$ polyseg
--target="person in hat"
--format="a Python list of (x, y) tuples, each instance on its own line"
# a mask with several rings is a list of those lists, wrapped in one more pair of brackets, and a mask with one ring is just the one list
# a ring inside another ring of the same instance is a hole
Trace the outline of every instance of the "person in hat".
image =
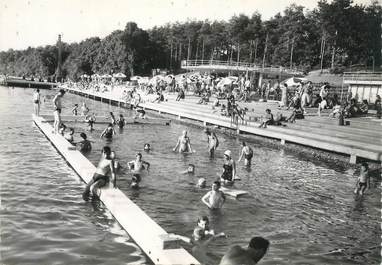
[(64, 89), (60, 89), (58, 94), (56, 94), (53, 100), (54, 110), (53, 115), (54, 113), (54, 133), (58, 133), (59, 128), (61, 124), (61, 120), (62, 102), (62, 97), (64, 96), (65, 92), (65, 90)]
[(226, 150), (224, 153), (224, 157), (223, 172), (220, 179), (224, 184), (232, 183), (234, 181), (236, 174), (236, 164), (231, 155), (232, 155), (230, 150)]

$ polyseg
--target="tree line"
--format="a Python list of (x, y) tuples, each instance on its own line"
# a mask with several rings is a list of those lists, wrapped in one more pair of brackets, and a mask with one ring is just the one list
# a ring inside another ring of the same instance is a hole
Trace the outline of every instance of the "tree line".
[[(62, 43), (62, 76), (76, 80), (83, 74), (123, 72), (128, 76), (150, 74), (151, 69), (161, 68), (176, 72), (180, 70), (181, 61), (186, 59), (213, 60), (254, 63), (260, 66), (274, 65), (308, 70), (323, 68), (329, 68), (336, 70), (356, 64), (379, 67), (381, 63), (381, 37), (382, 9), (377, 0), (368, 6), (355, 4), (350, 0), (335, 0), (330, 3), (324, 0), (318, 2), (318, 6), (312, 10), (307, 10), (302, 6), (293, 4), (286, 8), (282, 14), (278, 13), (268, 20), (263, 20), (259, 13), (255, 12), (250, 16), (242, 14), (233, 16), (227, 21), (198, 21), (192, 20), (182, 23), (174, 23), (146, 30), (140, 29), (136, 23), (128, 22), (124, 30), (116, 30), (104, 38), (92, 37), (78, 43)], [(11, 50), (0, 52), (0, 73), (19, 76), (30, 75), (46, 77), (57, 75), (57, 46), (48, 45), (44, 47), (30, 48), (23, 50)]]

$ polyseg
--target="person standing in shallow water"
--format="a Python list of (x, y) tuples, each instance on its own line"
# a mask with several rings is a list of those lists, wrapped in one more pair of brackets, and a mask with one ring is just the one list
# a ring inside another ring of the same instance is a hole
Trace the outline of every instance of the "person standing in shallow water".
[(192, 148), (190, 143), (190, 139), (187, 135), (187, 131), (185, 129), (182, 134), (183, 135), (179, 137), (176, 145), (173, 149), (174, 153), (179, 147), (179, 153), (192, 153)]
[(253, 156), (253, 151), (251, 147), (249, 147), (243, 140), (242, 144), (242, 148), (240, 156), (238, 160), (238, 164), (240, 162), (243, 156), (244, 156), (244, 165), (248, 167), (252, 166), (251, 165), (251, 161)]
[(39, 89), (36, 89), (34, 93), (33, 94), (34, 111), (36, 116), (39, 116), (40, 108), (40, 102), (41, 104), (40, 97), (40, 93)]
[(206, 129), (205, 132), (207, 136), (207, 140), (208, 146), (210, 157), (213, 157), (216, 149), (219, 145), (219, 142), (217, 137), (215, 133), (210, 131), (209, 129)]

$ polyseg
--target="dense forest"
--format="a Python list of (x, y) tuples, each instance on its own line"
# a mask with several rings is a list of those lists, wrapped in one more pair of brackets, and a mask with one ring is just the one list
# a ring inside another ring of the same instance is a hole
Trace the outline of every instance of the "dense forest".
[[(351, 0), (335, 0), (331, 2), (319, 1), (315, 10), (307, 11), (303, 7), (293, 4), (286, 8), (282, 14), (278, 13), (269, 20), (262, 20), (261, 14), (254, 12), (251, 17), (241, 14), (233, 17), (228, 21), (190, 21), (165, 25), (147, 30), (140, 29), (136, 23), (128, 22), (124, 30), (117, 30), (102, 39), (95, 37), (87, 39), (79, 43), (62, 43), (62, 75), (75, 80), (83, 74), (123, 72), (128, 76), (150, 74), (153, 68), (167, 69), (173, 72), (179, 72), (181, 60), (190, 59), (236, 61), (249, 62), (261, 65), (273, 65), (303, 69), (307, 71), (323, 67), (337, 71), (355, 64), (379, 67), (381, 63), (381, 38), (382, 8), (376, 1), (367, 6), (353, 4)], [(23, 75), (48, 77), (56, 75), (58, 49), (56, 45), (19, 50), (11, 50), (0, 52), (0, 73), (19, 76)]]

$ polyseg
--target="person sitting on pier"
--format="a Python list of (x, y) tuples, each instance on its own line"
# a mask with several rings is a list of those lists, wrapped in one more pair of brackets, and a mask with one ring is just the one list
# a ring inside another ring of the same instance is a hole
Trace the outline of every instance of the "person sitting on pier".
[(122, 114), (120, 114), (118, 121), (117, 119), (117, 124), (120, 129), (124, 129), (123, 128), (125, 124), (125, 120)]
[(221, 209), (226, 199), (224, 194), (221, 190), (220, 192), (221, 183), (219, 181), (215, 181), (212, 185), (211, 187), (211, 191), (207, 192), (201, 199), (204, 204), (207, 205), (208, 208), (213, 209)]
[(353, 97), (350, 101), (350, 104), (345, 107), (345, 117), (348, 118), (355, 117), (358, 112), (359, 112), (359, 108), (355, 99)]
[[(116, 177), (114, 165), (113, 161), (111, 157), (111, 150), (109, 146), (104, 146), (102, 150), (102, 156), (100, 161), (92, 178), (86, 186), (82, 196), (85, 201), (88, 201), (91, 193), (95, 197), (100, 195), (100, 188), (105, 186), (111, 181), (113, 184), (114, 188), (116, 188)], [(107, 175), (111, 174), (111, 178)]]
[(240, 156), (237, 162), (239, 163), (241, 160), (244, 155), (244, 165), (248, 167), (250, 167), (252, 158), (253, 156), (253, 149), (249, 146), (243, 141), (242, 144), (242, 148)]
[(80, 137), (83, 139), (80, 142), (76, 143), (76, 145), (77, 149), (81, 152), (87, 152), (91, 151), (92, 148), (91, 143), (88, 139), (87, 141), (87, 136), (84, 132), (80, 133)]
[(53, 100), (53, 104), (55, 108), (54, 111), (54, 120), (55, 118), (54, 125), (54, 133), (58, 133), (59, 128), (61, 124), (61, 120), (62, 102), (62, 97), (64, 96), (65, 92), (65, 90), (64, 89), (60, 89), (58, 94), (56, 94)]
[(363, 100), (359, 107), (359, 114), (362, 115), (366, 115), (368, 112), (368, 102), (365, 98), (365, 100)]
[(274, 121), (273, 116), (273, 114), (272, 114), (270, 109), (266, 109), (266, 113), (264, 118), (263, 119), (261, 123), (258, 127), (260, 128), (262, 127), (266, 128), (268, 124), (269, 125), (272, 125)]
[(112, 123), (109, 123), (107, 128), (105, 128), (105, 129), (102, 133), (100, 137), (100, 138), (104, 137), (109, 140), (113, 138), (113, 134), (114, 135), (116, 134)]
[(131, 186), (133, 188), (138, 188), (139, 184), (139, 183), (141, 180), (141, 175), (145, 169), (149, 172), (150, 164), (142, 159), (142, 155), (141, 153), (137, 153), (136, 156), (136, 160), (133, 160), (127, 163), (128, 167), (132, 172), (133, 174)]
[(369, 189), (370, 187), (370, 183), (369, 168), (367, 163), (365, 161), (361, 166), (360, 175), (357, 180), (356, 185), (354, 192), (356, 195), (360, 194), (361, 196), (365, 193), (366, 189)]
[(68, 142), (73, 144), (74, 139), (73, 137), (74, 133), (74, 129), (73, 128), (69, 128), (69, 132), (65, 133), (64, 136), (64, 137)]
[(176, 145), (173, 149), (174, 153), (176, 151), (179, 146), (179, 153), (192, 153), (192, 148), (190, 143), (190, 139), (187, 135), (187, 131), (185, 129), (180, 137), (179, 137)]
[(162, 91), (158, 91), (157, 93), (157, 97), (151, 102), (154, 103), (156, 102), (159, 103), (164, 101), (164, 97)]
[(234, 160), (232, 158), (231, 152), (230, 150), (226, 150), (224, 153), (224, 157), (223, 172), (220, 178), (220, 181), (224, 184), (232, 184), (236, 177), (236, 164)]
[(183, 88), (179, 88), (178, 94), (176, 100), (176, 101), (180, 101), (180, 99), (183, 99), (184, 101), (185, 97), (185, 92)]
[(253, 237), (250, 241), (247, 249), (245, 249), (240, 246), (234, 246), (230, 248), (222, 258), (219, 265), (248, 265), (257, 264), (264, 256), (266, 254), (270, 244), (268, 240), (262, 237)]

